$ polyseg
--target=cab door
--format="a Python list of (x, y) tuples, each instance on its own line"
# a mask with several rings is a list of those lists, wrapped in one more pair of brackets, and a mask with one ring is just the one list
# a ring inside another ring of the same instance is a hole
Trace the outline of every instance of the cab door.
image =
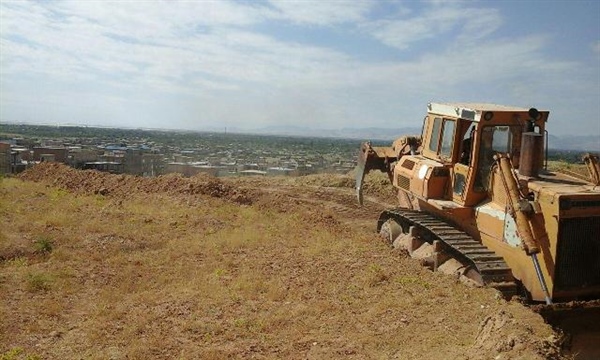
[(473, 149), (473, 143), (475, 131), (475, 123), (471, 121), (460, 119), (457, 134), (458, 141), (455, 144), (455, 155), (454, 159), (452, 189), (452, 197), (453, 201), (462, 204), (464, 204), (466, 194), (468, 190), (470, 170), (470, 164), (472, 163)]
[(487, 192), (475, 191), (474, 186), (477, 162), (478, 150), (479, 145), (476, 139), (479, 131), (479, 126), (470, 122), (464, 126), (469, 130), (465, 132), (463, 140), (456, 146), (460, 146), (456, 154), (460, 154), (458, 161), (453, 164), (452, 197), (453, 201), (467, 207), (472, 206), (484, 200), (487, 196)]
[(470, 169), (467, 165), (460, 163), (456, 163), (454, 166), (454, 176), (452, 188), (452, 198), (454, 202), (460, 203), (464, 203), (465, 199), (465, 195), (468, 189), (468, 184)]

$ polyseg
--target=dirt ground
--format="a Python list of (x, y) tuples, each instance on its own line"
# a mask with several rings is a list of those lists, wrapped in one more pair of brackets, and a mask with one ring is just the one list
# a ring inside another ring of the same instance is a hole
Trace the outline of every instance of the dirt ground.
[(187, 178), (176, 175), (146, 178), (77, 170), (47, 162), (25, 172), (18, 179), (5, 179), (0, 187), (0, 318), (0, 350), (4, 359), (39, 358), (202, 358), (381, 359), (563, 359), (558, 347), (562, 338), (540, 316), (516, 301), (506, 302), (493, 289), (471, 288), (445, 275), (431, 272), (382, 243), (373, 230), (379, 211), (393, 205), (393, 192), (380, 177), (367, 177), (365, 206), (357, 206), (351, 175), (317, 175), (299, 178), (278, 177), (216, 178), (203, 175)]

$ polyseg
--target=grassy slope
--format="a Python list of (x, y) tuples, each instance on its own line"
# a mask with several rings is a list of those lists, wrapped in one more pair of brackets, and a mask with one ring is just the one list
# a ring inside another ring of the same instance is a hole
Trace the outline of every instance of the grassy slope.
[[(394, 358), (431, 359), (538, 358), (552, 332), (541, 319), (518, 304), (497, 300), (494, 290), (469, 288), (443, 275), (430, 272), (379, 242), (371, 231), (351, 229), (332, 214), (310, 207), (268, 206), (270, 199), (249, 206), (199, 194), (192, 203), (182, 196), (140, 193), (122, 197), (96, 195), (92, 192), (75, 194), (53, 186), (50, 181), (36, 183), (4, 178), (0, 186), (0, 319), (0, 353), (24, 359), (26, 354), (49, 358), (228, 358)], [(485, 319), (494, 323), (501, 338), (481, 333), (481, 323)]]

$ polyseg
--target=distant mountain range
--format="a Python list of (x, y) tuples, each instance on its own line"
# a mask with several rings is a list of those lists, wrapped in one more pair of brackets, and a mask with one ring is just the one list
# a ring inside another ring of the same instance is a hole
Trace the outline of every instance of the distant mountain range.
[(548, 140), (550, 149), (563, 150), (589, 151), (591, 152), (600, 153), (600, 137), (592, 135), (574, 135), (558, 136), (550, 135)]
[[(403, 135), (410, 135), (421, 134), (421, 128), (412, 127), (396, 128), (379, 128), (375, 127), (363, 128), (313, 129), (296, 126), (272, 126), (249, 130), (231, 129), (231, 132), (240, 133), (249, 133), (269, 135), (297, 136), (308, 137), (324, 137), (367, 140), (391, 141)], [(549, 135), (548, 144), (550, 149), (559, 150), (588, 151), (600, 153), (600, 137), (592, 135), (569, 135), (561, 136)]]
[(350, 128), (328, 129), (316, 129), (294, 126), (270, 126), (261, 128), (249, 130), (233, 131), (232, 132), (250, 133), (266, 135), (313, 137), (322, 137), (365, 140), (393, 140), (403, 135), (416, 135), (421, 133), (421, 128), (411, 128), (411, 127), (392, 129), (369, 127), (371, 128)]

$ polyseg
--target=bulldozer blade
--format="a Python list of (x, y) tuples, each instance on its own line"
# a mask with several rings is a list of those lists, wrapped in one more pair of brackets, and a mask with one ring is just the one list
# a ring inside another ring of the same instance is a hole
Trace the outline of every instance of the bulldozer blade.
[(362, 188), (365, 176), (368, 171), (367, 166), (367, 162), (370, 154), (372, 150), (370, 142), (363, 142), (359, 150), (357, 163), (356, 170), (355, 187), (357, 198), (359, 205), (363, 206), (363, 197)]
[(565, 303), (554, 303), (551, 305), (533, 305), (532, 309), (544, 318), (544, 321), (555, 328), (559, 329), (561, 337), (560, 342), (561, 347), (566, 355), (578, 355), (572, 358), (581, 359), (596, 359), (600, 358), (600, 323), (600, 303), (597, 299), (590, 301), (576, 301)]
[(600, 300), (591, 300), (587, 301), (579, 301), (561, 302), (557, 302), (550, 304), (541, 304), (531, 305), (531, 309), (545, 317), (547, 316), (551, 316), (551, 314), (575, 312), (578, 311), (583, 312), (587, 310), (600, 310)]
[(396, 156), (392, 147), (372, 147), (370, 142), (367, 141), (361, 144), (358, 156), (356, 170), (356, 186), (357, 198), (360, 205), (363, 205), (363, 198), (362, 191), (365, 175), (372, 170), (378, 170), (387, 174), (391, 182), (392, 178), (392, 170), (390, 164), (396, 160)]

